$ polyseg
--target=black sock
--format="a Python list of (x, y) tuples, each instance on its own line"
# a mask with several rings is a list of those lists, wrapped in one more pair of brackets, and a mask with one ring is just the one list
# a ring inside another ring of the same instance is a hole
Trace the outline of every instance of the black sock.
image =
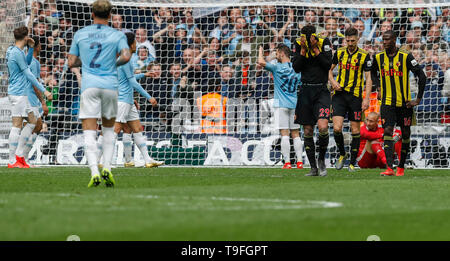
[(401, 154), (400, 159), (399, 166), (397, 167), (404, 168), (405, 163), (409, 152), (410, 146), (410, 139), (406, 139), (408, 140), (402, 140)]
[(327, 132), (323, 132), (325, 133), (319, 133), (319, 160), (323, 160), (325, 159), (325, 155), (327, 151), (329, 140), (329, 133)]
[(360, 145), (360, 133), (356, 133), (358, 134), (352, 134), (351, 151), (351, 157), (350, 164), (354, 165), (356, 164), (356, 160)]
[(345, 155), (345, 150), (344, 137), (342, 132), (336, 132), (335, 130), (334, 134), (334, 138), (340, 155), (343, 156)]
[(304, 144), (306, 153), (310, 164), (311, 168), (316, 169), (317, 169), (315, 154), (315, 147), (314, 140), (313, 136), (304, 136)]
[(384, 136), (384, 149), (386, 158), (387, 166), (392, 169), (393, 167), (393, 163), (394, 159), (393, 158), (394, 142), (392, 136)]

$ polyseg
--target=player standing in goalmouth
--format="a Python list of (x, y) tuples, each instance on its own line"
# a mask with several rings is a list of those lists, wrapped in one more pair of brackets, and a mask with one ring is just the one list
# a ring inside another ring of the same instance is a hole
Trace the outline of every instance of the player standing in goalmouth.
[[(118, 109), (118, 114), (116, 119), (115, 128), (114, 145), (117, 139), (117, 135), (122, 131), (127, 123), (133, 132), (134, 143), (137, 145), (144, 159), (146, 168), (157, 167), (164, 164), (162, 163), (164, 162), (156, 161), (148, 155), (147, 140), (146, 136), (143, 135), (142, 130), (142, 126), (139, 119), (139, 113), (134, 102), (133, 95), (135, 90), (139, 92), (143, 96), (154, 106), (158, 105), (156, 99), (149, 95), (136, 80), (132, 64), (130, 62), (118, 68), (119, 86)], [(131, 53), (136, 52), (136, 44), (135, 35), (130, 32), (126, 33), (127, 40)]]
[(297, 99), (297, 87), (300, 83), (301, 74), (297, 73), (293, 70), (291, 61), (290, 60), (290, 50), (285, 44), (279, 44), (276, 49), (276, 58), (278, 62), (277, 64), (268, 63), (264, 60), (263, 47), (260, 46), (259, 51), (258, 64), (273, 74), (275, 89), (274, 94), (275, 120), (277, 126), (280, 130), (281, 138), (281, 150), (285, 163), (282, 169), (291, 169), (290, 156), (290, 148), (289, 133), (291, 134), (294, 144), (294, 148), (297, 158), (297, 168), (302, 169), (303, 165), (302, 155), (303, 151), (303, 145), (300, 138), (300, 125), (294, 123), (294, 118)]
[[(24, 26), (14, 29), (15, 45), (8, 48), (6, 56), (9, 75), (8, 96), (9, 100), (12, 105), (11, 114), (12, 112), (12, 127), (9, 136), (9, 161), (8, 168), (29, 168), (29, 166), (25, 161), (25, 145), (36, 125), (37, 121), (36, 117), (30, 104), (27, 96), (30, 88), (34, 85), (46, 96), (48, 100), (52, 99), (51, 93), (45, 90), (41, 83), (38, 82), (36, 78), (32, 73), (27, 63), (25, 54), (23, 50), (27, 43), (33, 44), (33, 42), (28, 35), (28, 28)], [(28, 123), (22, 130), (23, 118), (27, 120)]]
[[(341, 170), (348, 156), (345, 151), (344, 138), (342, 133), (344, 118), (347, 113), (350, 123), (352, 136), (350, 162), (348, 169), (352, 173), (355, 169), (358, 151), (360, 146), (360, 124), (362, 112), (369, 108), (369, 99), (372, 87), (371, 72), (372, 62), (368, 53), (364, 50), (358, 47), (358, 30), (350, 26), (345, 32), (345, 38), (348, 46), (339, 48), (334, 55), (332, 65), (329, 74), (329, 80), (335, 93), (332, 97), (332, 117), (334, 132), (334, 136), (340, 155), (339, 159), (336, 163), (336, 169)], [(339, 70), (336, 80), (333, 77), (333, 69), (338, 65)], [(362, 101), (362, 94), (364, 86), (364, 77), (365, 83), (366, 98)]]
[[(330, 92), (327, 87), (329, 70), (332, 62), (332, 52), (330, 40), (319, 35), (316, 35), (316, 28), (311, 25), (306, 25), (301, 30), (301, 37), (295, 41), (296, 51), (293, 61), (293, 69), (297, 72), (301, 72), (301, 85), (298, 97), (295, 123), (303, 124), (305, 148), (306, 153), (311, 166), (311, 171), (305, 176), (327, 176), (327, 171), (325, 161), (325, 155), (327, 151), (329, 141), (328, 124), (330, 116), (330, 107), (331, 101)], [(314, 126), (317, 124), (319, 131), (319, 136), (318, 140), (319, 148), (319, 157), (316, 165), (314, 135)]]
[[(382, 122), (384, 130), (384, 147), (387, 165), (387, 170), (381, 173), (382, 176), (394, 176), (393, 165), (394, 157), (393, 153), (395, 144), (393, 136), (395, 124), (401, 127), (402, 141), (400, 160), (397, 170), (396, 176), (404, 176), (404, 166), (410, 147), (411, 126), (413, 121), (413, 107), (419, 104), (423, 96), (426, 82), (426, 76), (418, 63), (414, 58), (412, 54), (405, 50), (396, 47), (396, 43), (397, 37), (394, 31), (390, 30), (382, 34), (384, 51), (376, 54), (372, 70), (374, 76), (379, 72), (379, 84), (381, 91), (381, 106), (380, 110)], [(411, 95), (409, 79), (410, 72), (413, 72), (415, 76), (419, 78), (418, 83), (418, 93), (415, 100), (411, 100)]]
[[(80, 100), (80, 113), (79, 117), (82, 121), (82, 126), (84, 135), (85, 149), (85, 153), (91, 172), (91, 179), (87, 187), (98, 186), (101, 182), (101, 178), (104, 179), (106, 186), (110, 187), (116, 185), (111, 172), (111, 163), (114, 150), (114, 128), (115, 118), (117, 113), (118, 95), (118, 90), (119, 84), (117, 67), (125, 64), (131, 59), (131, 54), (124, 33), (118, 31), (108, 26), (111, 15), (112, 6), (110, 2), (106, 0), (98, 0), (93, 3), (92, 10), (93, 24), (80, 30), (75, 33), (72, 45), (69, 54), (69, 68), (82, 66), (82, 84)], [(97, 119), (102, 117), (103, 147), (104, 164), (100, 178), (97, 159), (97, 130)]]

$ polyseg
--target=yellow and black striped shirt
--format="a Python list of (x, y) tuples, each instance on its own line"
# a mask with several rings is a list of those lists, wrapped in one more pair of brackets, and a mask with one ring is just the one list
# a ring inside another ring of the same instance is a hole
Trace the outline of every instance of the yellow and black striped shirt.
[(395, 55), (396, 56), (389, 57), (385, 51), (379, 53), (375, 55), (373, 70), (375, 74), (379, 71), (379, 77), (381, 93), (381, 104), (399, 107), (405, 107), (407, 102), (411, 100), (411, 95), (409, 77), (409, 72), (411, 71), (415, 72), (421, 68), (418, 63), (408, 51), (400, 48)]
[(333, 64), (338, 65), (338, 74), (336, 80), (339, 83), (343, 90), (352, 94), (357, 97), (362, 98), (362, 93), (364, 89), (364, 72), (371, 71), (372, 62), (369, 53), (363, 49), (359, 48), (352, 54), (349, 53), (347, 47), (341, 47), (335, 53), (333, 59)]

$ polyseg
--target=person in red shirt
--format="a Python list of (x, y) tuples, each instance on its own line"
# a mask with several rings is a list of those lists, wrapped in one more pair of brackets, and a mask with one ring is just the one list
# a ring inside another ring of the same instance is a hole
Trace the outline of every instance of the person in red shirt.
[[(364, 124), (361, 127), (360, 133), (361, 137), (360, 146), (358, 154), (358, 164), (360, 168), (386, 168), (386, 158), (385, 153), (383, 147), (383, 139), (384, 129), (378, 126), (379, 119), (380, 115), (376, 112), (371, 112), (367, 117)], [(393, 137), (395, 144), (395, 150), (400, 160), (401, 150), (401, 134), (400, 130), (396, 130)]]

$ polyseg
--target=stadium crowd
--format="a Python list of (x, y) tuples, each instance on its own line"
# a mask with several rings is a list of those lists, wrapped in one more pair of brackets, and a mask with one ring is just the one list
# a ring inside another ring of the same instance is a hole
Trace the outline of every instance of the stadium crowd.
[[(373, 55), (382, 49), (381, 33), (392, 29), (399, 35), (397, 44), (410, 51), (425, 70), (427, 77), (426, 91), (423, 101), (416, 109), (419, 123), (431, 123), (450, 122), (450, 8), (423, 8), (389, 9), (347, 8), (343, 9), (275, 6), (229, 7), (201, 17), (191, 8), (141, 7), (117, 6), (111, 20), (111, 27), (124, 32), (130, 31), (136, 34), (137, 50), (132, 59), (142, 85), (160, 104), (155, 108), (139, 99), (141, 117), (148, 131), (176, 131), (172, 127), (176, 117), (181, 118), (176, 123), (185, 126), (199, 126), (204, 113), (197, 99), (202, 96), (217, 93), (227, 100), (223, 105), (226, 122), (222, 133), (257, 133), (261, 131), (263, 101), (273, 97), (272, 79), (270, 73), (259, 67), (257, 61), (259, 46), (263, 46), (267, 63), (274, 60), (275, 47), (281, 42), (291, 48), (302, 27), (308, 24), (316, 26), (318, 32), (331, 40), (334, 51), (345, 45), (344, 30), (353, 25), (360, 33), (359, 46)], [(86, 4), (61, 1), (33, 1), (31, 10), (27, 10), (27, 24), (31, 24), (33, 36), (39, 37), (42, 48), (39, 58), (41, 65), (41, 81), (53, 95), (53, 101), (49, 101), (48, 131), (61, 134), (81, 130), (78, 118), (81, 73), (79, 69), (67, 69), (67, 54), (75, 32), (90, 23), (90, 10)], [(8, 27), (7, 1), (0, 8), (0, 35), (6, 35)], [(417, 92), (416, 80), (411, 79), (412, 93)], [(1, 46), (0, 59), (5, 54)], [(193, 131), (202, 132), (200, 128)]]

